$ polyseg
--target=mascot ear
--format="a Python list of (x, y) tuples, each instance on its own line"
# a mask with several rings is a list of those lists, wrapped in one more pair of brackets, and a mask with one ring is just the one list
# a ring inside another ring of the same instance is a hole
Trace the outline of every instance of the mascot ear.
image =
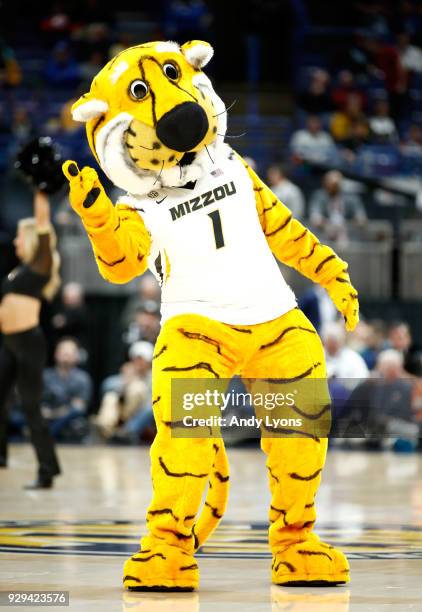
[(107, 103), (101, 99), (95, 98), (90, 94), (86, 94), (82, 96), (73, 104), (71, 109), (72, 117), (75, 121), (84, 122), (106, 113), (109, 107)]
[(181, 50), (187, 60), (193, 67), (197, 69), (201, 69), (210, 61), (212, 57), (214, 52), (212, 46), (208, 43), (203, 41), (195, 40), (186, 43), (181, 46)]

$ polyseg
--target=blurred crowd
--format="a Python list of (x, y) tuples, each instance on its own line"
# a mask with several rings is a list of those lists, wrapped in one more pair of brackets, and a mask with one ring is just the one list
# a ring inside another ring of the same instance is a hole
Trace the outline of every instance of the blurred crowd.
[(343, 326), (336, 322), (327, 324), (322, 330), (322, 337), (326, 355), (328, 376), (332, 401), (333, 436), (337, 445), (352, 447), (361, 446), (371, 449), (392, 449), (398, 452), (411, 452), (419, 448), (422, 429), (422, 348), (415, 343), (409, 325), (403, 321), (395, 321), (387, 325), (381, 320), (360, 322), (355, 332), (347, 340)]
[[(422, 155), (422, 99), (421, 95), (422, 75), (422, 16), (420, 3), (409, 0), (394, 2), (373, 0), (366, 3), (352, 2), (344, 11), (349, 13), (351, 29), (331, 26), (325, 29), (325, 37), (317, 39), (318, 34), (314, 34), (313, 46), (309, 45), (296, 79), (296, 96), (298, 129), (292, 136), (290, 147), (295, 163), (301, 164), (306, 160), (321, 164), (334, 163), (355, 172), (364, 174), (370, 170), (377, 175), (391, 175), (398, 171), (408, 175), (420, 175)], [(330, 6), (334, 19), (338, 12)]]
[(368, 217), (363, 199), (355, 182), (345, 179), (341, 172), (337, 170), (330, 170), (324, 174), (320, 186), (310, 192), (308, 199), (297, 184), (291, 181), (289, 177), (289, 169), (280, 164), (272, 164), (267, 171), (267, 181), (273, 191), (277, 196), (292, 212), (296, 219), (303, 220), (322, 239), (345, 246), (351, 239), (357, 240), (365, 238), (365, 228)]
[[(171, 38), (182, 39), (197, 38), (207, 30), (212, 20), (211, 13), (203, 0), (166, 0), (153, 7), (139, 7), (138, 13), (130, 13), (133, 22), (117, 23), (116, 12), (108, 9), (98, 0), (89, 0), (83, 3), (64, 1), (44, 3), (37, 16), (33, 18), (30, 29), (24, 39), (18, 38), (14, 47), (3, 38), (0, 30), (0, 136), (12, 138), (15, 145), (25, 141), (33, 135), (40, 132), (58, 137), (75, 134), (75, 140), (80, 133), (79, 144), (83, 141), (81, 125), (72, 120), (70, 110), (72, 103), (89, 88), (93, 78), (110, 59), (126, 48), (141, 42), (136, 36), (137, 31), (143, 36), (159, 39)], [(73, 141), (64, 139), (65, 146), (72, 147)], [(132, 11), (130, 5), (125, 10)]]
[[(311, 24), (304, 15), (296, 27), (307, 34), (306, 42), (288, 52), (301, 63), (292, 79), (295, 92), (296, 117), (289, 130), (291, 161), (299, 167), (307, 162), (326, 164), (334, 162), (358, 173), (417, 175), (422, 168), (422, 59), (419, 4), (407, 0), (390, 7), (391, 2), (370, 2), (368, 7), (353, 2), (352, 22), (348, 30), (328, 28), (322, 47), (315, 52)], [(109, 11), (97, 0), (90, 0), (81, 7), (79, 3), (63, 2), (46, 3), (26, 41), (19, 40), (9, 44), (0, 37), (0, 143), (8, 143), (0, 157), (0, 167), (20, 144), (39, 131), (53, 135), (69, 152), (76, 151), (83, 157), (88, 151), (81, 126), (72, 120), (70, 110), (72, 103), (89, 88), (91, 80), (107, 61), (128, 46), (139, 43), (137, 36), (181, 40), (204, 37), (212, 41), (216, 35), (213, 28), (218, 10), (217, 4), (203, 0), (161, 0), (156, 7), (142, 8), (121, 22), (116, 13)], [(262, 15), (270, 12), (269, 2), (262, 2)], [(265, 63), (267, 50), (263, 44), (261, 63)], [(240, 21), (239, 28), (243, 36), (247, 24)], [(250, 0), (251, 10), (254, 14), (258, 4)], [(250, 73), (254, 66), (245, 66), (250, 60), (244, 57), (245, 67)], [(307, 9), (312, 13), (312, 2)], [(344, 40), (339, 40), (342, 31)]]

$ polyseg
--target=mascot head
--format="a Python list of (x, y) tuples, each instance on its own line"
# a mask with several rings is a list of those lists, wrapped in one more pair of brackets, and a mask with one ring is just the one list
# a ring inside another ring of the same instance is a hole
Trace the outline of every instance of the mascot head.
[(207, 42), (192, 41), (180, 46), (173, 42), (151, 42), (126, 49), (109, 62), (94, 78), (89, 92), (81, 97), (71, 108), (74, 120), (85, 122), (89, 144), (100, 166), (114, 184), (132, 194), (141, 195), (163, 186), (180, 186), (201, 176), (206, 166), (214, 160), (226, 132), (226, 112), (225, 105), (215, 92), (209, 79), (201, 70), (213, 56), (213, 49)]

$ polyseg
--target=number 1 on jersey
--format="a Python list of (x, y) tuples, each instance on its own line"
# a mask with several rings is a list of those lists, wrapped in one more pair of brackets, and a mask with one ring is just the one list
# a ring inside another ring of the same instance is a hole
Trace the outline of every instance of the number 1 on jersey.
[(222, 228), (221, 219), (219, 210), (216, 210), (208, 214), (212, 221), (215, 240), (216, 249), (222, 248), (225, 244), (224, 239)]

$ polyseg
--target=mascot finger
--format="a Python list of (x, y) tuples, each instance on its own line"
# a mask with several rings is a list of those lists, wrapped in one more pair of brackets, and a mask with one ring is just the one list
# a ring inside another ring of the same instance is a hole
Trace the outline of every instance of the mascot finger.
[(357, 299), (354, 299), (349, 302), (344, 316), (345, 322), (346, 330), (350, 332), (354, 330), (356, 326), (359, 321), (359, 305)]
[(63, 166), (63, 171), (66, 177), (69, 181), (70, 189), (70, 201), (73, 208), (78, 212), (82, 208), (90, 208), (98, 198), (101, 192), (101, 184), (99, 180), (97, 172), (92, 168), (87, 166), (80, 171), (77, 165), (74, 161), (68, 160)]
[(68, 180), (70, 182), (76, 177), (79, 175), (79, 169), (76, 163), (72, 160), (68, 160), (62, 164), (62, 170), (65, 176)]

